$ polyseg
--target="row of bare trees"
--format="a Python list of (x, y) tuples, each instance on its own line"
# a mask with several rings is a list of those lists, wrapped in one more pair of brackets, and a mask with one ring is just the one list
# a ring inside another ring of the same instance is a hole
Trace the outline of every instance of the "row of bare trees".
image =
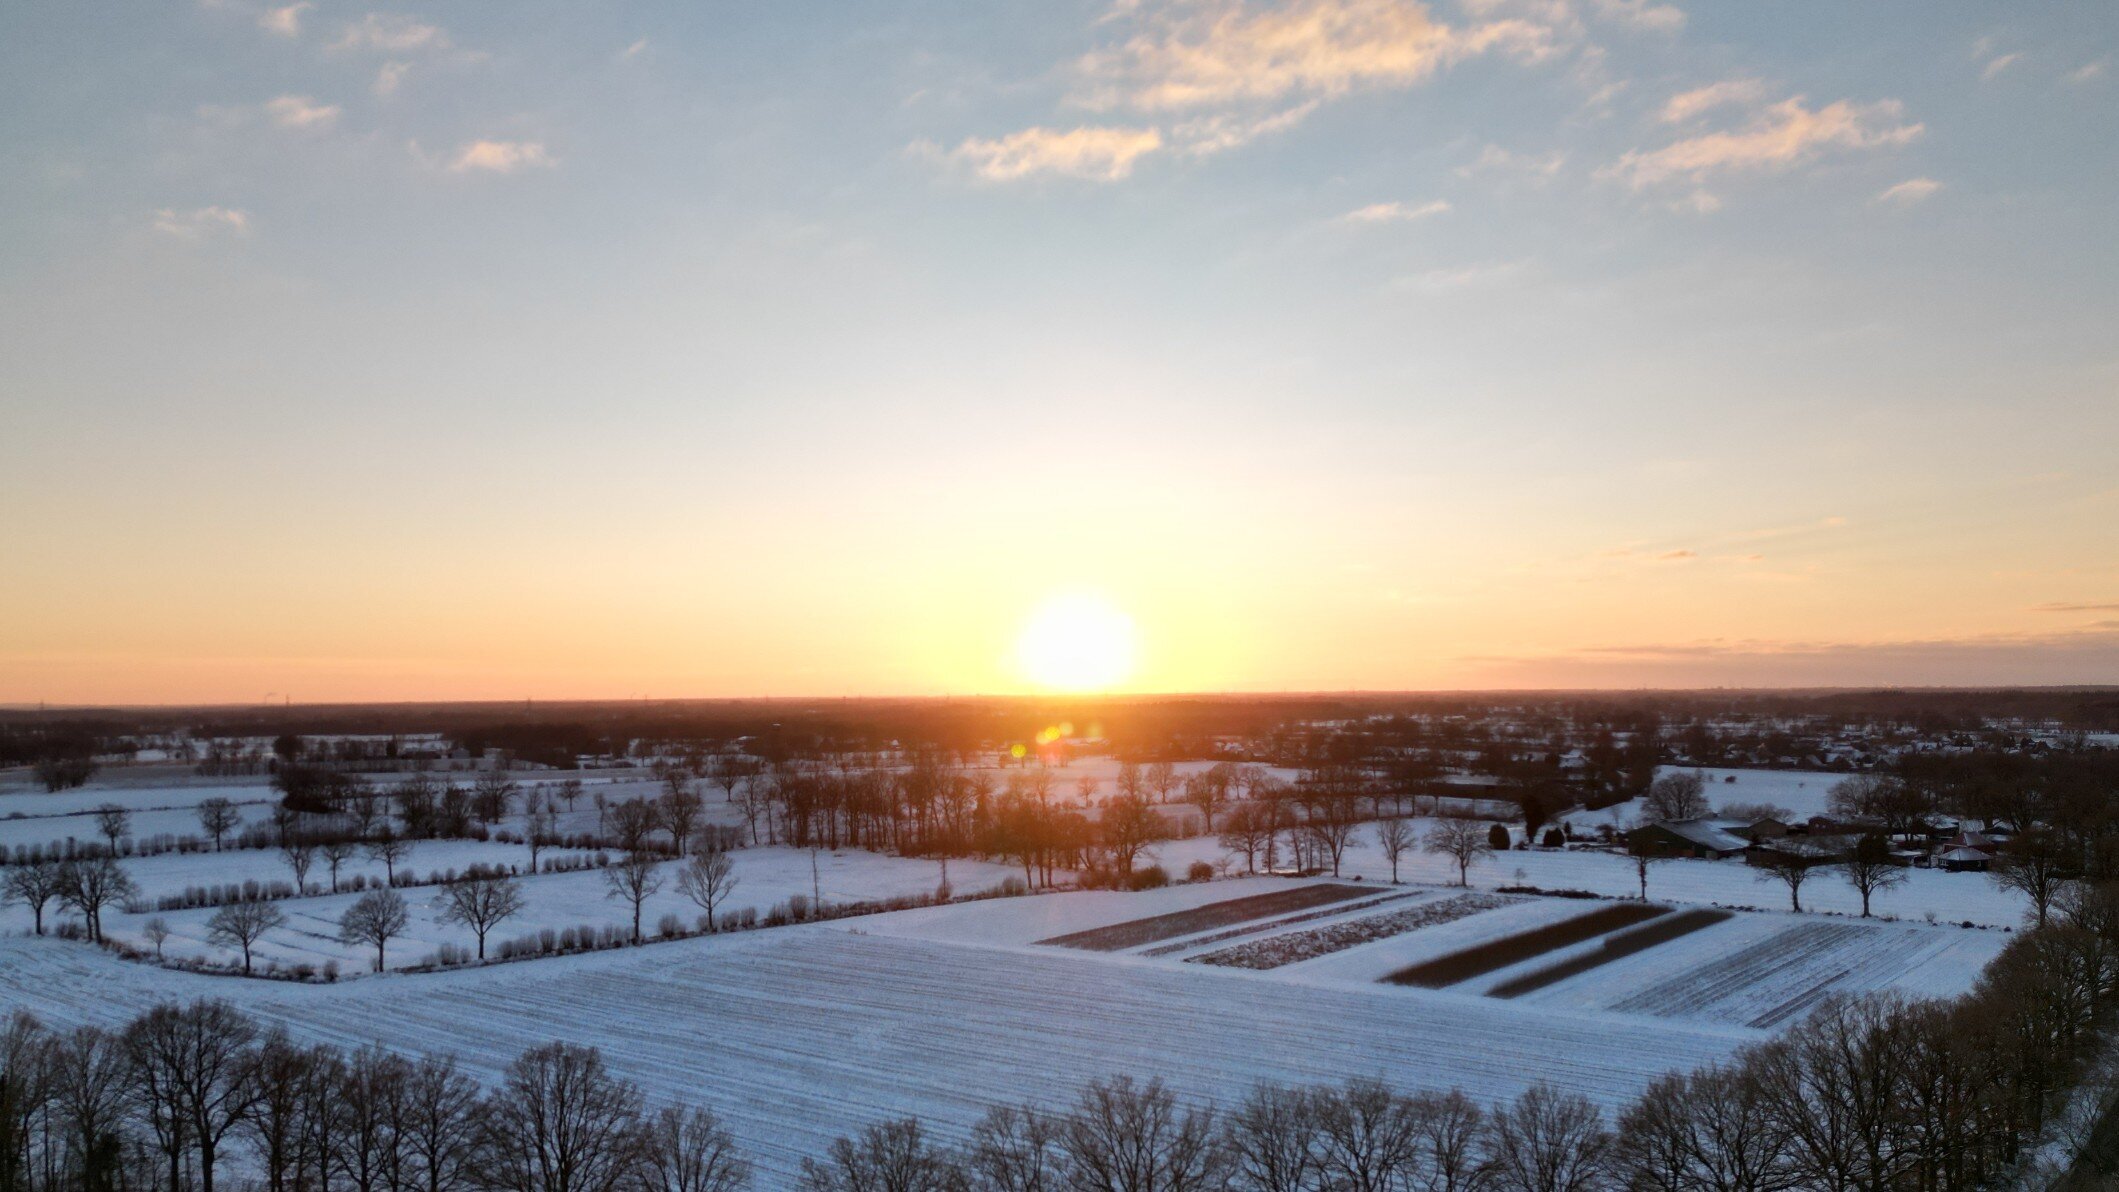
[(522, 1054), (490, 1094), (447, 1058), (408, 1059), (377, 1048), (304, 1047), (221, 1001), (155, 1007), (118, 1030), (49, 1031), (22, 1013), (0, 1023), (0, 1190), (7, 1192), (113, 1192), (156, 1189), (211, 1192), (217, 1183), (290, 1192), (727, 1192), (748, 1186), (750, 1169), (717, 1119), (703, 1110), (671, 1106), (650, 1113), (638, 1088), (609, 1074), (596, 1050), (554, 1043)]

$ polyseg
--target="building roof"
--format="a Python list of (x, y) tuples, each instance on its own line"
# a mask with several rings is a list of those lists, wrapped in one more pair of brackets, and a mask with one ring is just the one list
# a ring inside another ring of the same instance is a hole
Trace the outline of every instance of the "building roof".
[(1961, 847), (1942, 854), (1940, 859), (1946, 862), (1990, 862), (1993, 858), (1991, 854), (1980, 850), (1968, 847)]
[(1752, 842), (1722, 827), (1724, 821), (1706, 820), (1668, 821), (1662, 819), (1652, 825), (1670, 832), (1698, 846), (1718, 852), (1740, 852), (1750, 847)]

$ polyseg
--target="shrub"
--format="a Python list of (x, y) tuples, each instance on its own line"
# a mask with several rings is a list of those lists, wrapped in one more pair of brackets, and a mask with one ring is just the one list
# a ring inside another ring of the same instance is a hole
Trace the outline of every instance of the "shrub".
[(1159, 865), (1152, 865), (1134, 872), (1127, 880), (1127, 884), (1130, 889), (1137, 891), (1165, 887), (1170, 884), (1170, 877), (1166, 869)]
[(1215, 874), (1214, 865), (1204, 860), (1195, 860), (1187, 868), (1187, 879), (1192, 882), (1204, 882), (1212, 880)]
[(998, 888), (999, 894), (1004, 897), (1012, 897), (1024, 895), (1028, 892), (1028, 886), (1024, 879), (1013, 876), (1009, 876), (1003, 880)]
[(674, 938), (684, 934), (684, 928), (680, 917), (674, 913), (668, 913), (661, 916), (657, 925), (657, 934), (665, 938)]

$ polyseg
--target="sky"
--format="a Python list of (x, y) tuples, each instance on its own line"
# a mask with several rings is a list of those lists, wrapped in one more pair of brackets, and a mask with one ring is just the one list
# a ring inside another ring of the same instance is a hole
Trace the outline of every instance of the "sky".
[(1088, 668), (1124, 691), (2119, 683), (2119, 6), (1950, 3), (1711, 5), (1632, 0), (1048, 0), (859, 4), (529, 3), (374, 9), (353, 3), (186, 2), (0, 5), (0, 704), (991, 693), (1039, 689), (1022, 637), (1057, 600), (1124, 628), (1127, 666)]

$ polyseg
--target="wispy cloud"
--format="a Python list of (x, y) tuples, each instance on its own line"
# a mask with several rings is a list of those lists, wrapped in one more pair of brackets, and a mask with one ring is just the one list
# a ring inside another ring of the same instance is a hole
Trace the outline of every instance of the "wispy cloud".
[(1456, 169), (1457, 176), (1468, 178), (1490, 174), (1504, 175), (1536, 182), (1548, 181), (1559, 174), (1566, 162), (1566, 154), (1559, 149), (1540, 155), (1513, 152), (1494, 144), (1486, 144), (1474, 160)]
[(1787, 169), (1810, 161), (1831, 150), (1850, 151), (1902, 145), (1922, 135), (1923, 125), (1905, 121), (1903, 104), (1894, 99), (1862, 104), (1841, 100), (1813, 110), (1798, 96), (1767, 106), (1741, 128), (1692, 136), (1656, 150), (1629, 152), (1600, 172), (1600, 176), (1619, 178), (1637, 191), (1673, 183), (1699, 184), (1725, 173), (1763, 173)]
[(1395, 288), (1429, 294), (1494, 288), (1516, 280), (1526, 271), (1527, 263), (1522, 261), (1501, 261), (1433, 269), (1399, 279), (1394, 284)]
[(1262, 136), (1287, 130), (1298, 124), (1316, 110), (1321, 101), (1312, 99), (1282, 110), (1260, 115), (1233, 113), (1218, 113), (1180, 122), (1171, 129), (1171, 139), (1181, 152), (1194, 156), (1205, 156), (1239, 147)]
[(505, 174), (528, 168), (547, 168), (557, 164), (541, 142), (525, 141), (475, 140), (460, 147), (450, 160), (448, 167), (453, 172), (488, 172)]
[(969, 166), (978, 177), (991, 181), (1011, 181), (1042, 173), (1100, 181), (1115, 181), (1128, 176), (1137, 160), (1164, 147), (1163, 135), (1155, 128), (1085, 127), (1063, 130), (1038, 127), (1021, 130), (996, 139), (969, 138), (943, 156)]
[(2107, 602), (2050, 602), (2034, 606), (2032, 611), (2056, 613), (2119, 612), (2119, 601)]
[(1734, 104), (1750, 107), (1763, 101), (1767, 93), (1766, 84), (1756, 77), (1722, 81), (1676, 94), (1666, 101), (1661, 113), (1662, 120), (1669, 123), (1684, 123), (1718, 107)]
[(344, 50), (374, 50), (394, 53), (445, 49), (452, 45), (448, 34), (439, 27), (402, 14), (371, 13), (344, 27), (333, 48)]
[(1669, 561), (1690, 560), (1698, 557), (1698, 553), (1690, 549), (1677, 549), (1660, 553), (1655, 557), (1661, 561)]
[(341, 113), (341, 106), (320, 103), (308, 96), (282, 95), (265, 103), (266, 114), (274, 125), (281, 128), (306, 129), (324, 126), (334, 122)]
[(1991, 80), (2025, 57), (2021, 52), (2013, 52), (1994, 57), (1985, 63), (1981, 70), (1981, 80)]
[(2111, 64), (2111, 56), (2107, 56), (2091, 61), (2067, 73), (2063, 79), (2072, 84), (2085, 84), (2103, 77)]
[(372, 86), (373, 94), (386, 97), (395, 94), (412, 67), (409, 62), (395, 60), (386, 62), (379, 68)]
[(1346, 213), (1342, 218), (1350, 222), (1368, 224), (1416, 221), (1449, 212), (1453, 207), (1448, 201), (1439, 199), (1417, 204), (1394, 201), (1371, 204)]
[(629, 60), (637, 57), (647, 49), (650, 43), (648, 38), (641, 38), (627, 45), (617, 56), (622, 60)]
[(1658, 3), (1653, 0), (1594, 0), (1593, 7), (1600, 16), (1646, 29), (1669, 32), (1682, 28), (1686, 21), (1686, 13), (1675, 5)]
[(166, 208), (157, 210), (152, 216), (151, 225), (156, 232), (186, 241), (197, 241), (216, 234), (241, 235), (248, 232), (250, 225), (249, 215), (243, 210), (218, 206), (208, 206), (187, 210)]
[(1943, 189), (1943, 183), (1928, 177), (1915, 177), (1898, 183), (1879, 193), (1874, 202), (1907, 207), (1924, 201)]

